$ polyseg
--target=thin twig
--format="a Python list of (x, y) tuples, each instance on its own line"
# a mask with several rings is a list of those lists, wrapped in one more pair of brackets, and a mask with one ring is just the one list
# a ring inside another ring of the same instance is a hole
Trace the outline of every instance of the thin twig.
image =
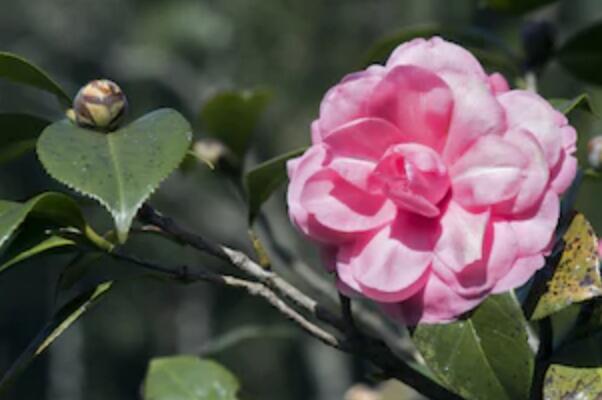
[(308, 320), (298, 312), (289, 306), (270, 289), (260, 282), (254, 282), (232, 276), (222, 275), (206, 270), (191, 271), (188, 267), (182, 267), (178, 270), (162, 266), (158, 264), (116, 251), (111, 253), (112, 257), (124, 261), (135, 264), (148, 270), (170, 276), (171, 278), (188, 282), (203, 281), (230, 287), (244, 289), (251, 295), (261, 297), (268, 301), (271, 305), (290, 319), (298, 324), (304, 330), (324, 343), (337, 349), (341, 347), (340, 341), (336, 337)]

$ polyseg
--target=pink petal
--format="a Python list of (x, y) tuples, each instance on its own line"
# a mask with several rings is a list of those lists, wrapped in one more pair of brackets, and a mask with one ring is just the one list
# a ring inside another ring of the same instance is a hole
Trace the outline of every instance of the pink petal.
[(523, 176), (523, 171), (529, 161), (519, 148), (500, 137), (495, 135), (486, 135), (479, 138), (452, 167), (450, 172), (454, 199), (464, 206), (470, 208), (488, 206), (511, 198), (518, 193)]
[(395, 206), (383, 196), (373, 195), (361, 190), (345, 180), (333, 170), (322, 170), (307, 180), (301, 191), (300, 204), (309, 214), (313, 215), (318, 223), (331, 230), (344, 233), (369, 231), (383, 225), (394, 218), (396, 213)]
[(319, 130), (322, 137), (326, 136), (333, 130), (357, 118), (364, 116), (363, 108), (374, 87), (379, 83), (385, 70), (377, 69), (373, 69), (361, 72), (348, 77), (339, 84), (330, 89), (326, 94), (320, 106)]
[(443, 158), (450, 164), (460, 157), (475, 140), (484, 135), (503, 133), (506, 129), (504, 111), (489, 88), (488, 83), (474, 77), (460, 74), (446, 73), (441, 75), (453, 92), (454, 108), (446, 145), (443, 152)]
[(418, 66), (429, 70), (437, 74), (444, 72), (449, 72), (465, 74), (486, 82), (487, 76), (479, 62), (472, 54), (462, 47), (438, 37), (434, 37), (429, 40), (419, 38), (405, 43), (398, 47), (392, 54), (386, 63), (386, 67), (390, 69), (400, 65), (409, 65)]
[(520, 148), (521, 152), (527, 156), (529, 160), (524, 172), (524, 178), (520, 186), (520, 189), (515, 199), (510, 203), (499, 208), (500, 212), (512, 214), (522, 213), (536, 204), (541, 198), (548, 185), (549, 177), (549, 169), (543, 153), (543, 150), (534, 136), (528, 131), (521, 129), (513, 129), (505, 134), (505, 140)]
[(368, 181), (371, 173), (372, 173), (376, 166), (373, 162), (350, 158), (336, 157), (329, 162), (327, 166), (328, 168), (337, 172), (344, 180), (363, 190), (368, 190)]
[(350, 264), (354, 278), (361, 288), (362, 293), (371, 298), (383, 302), (395, 302), (400, 301), (411, 296), (425, 284), (426, 274), (432, 258), (432, 250), (439, 232), (438, 222), (407, 213), (401, 212), (395, 222), (379, 231), (371, 238), (365, 241), (356, 243), (355, 254), (351, 259)]
[(466, 298), (482, 297), (488, 294), (500, 278), (506, 275), (512, 266), (518, 254), (517, 236), (506, 221), (497, 221), (490, 224), (485, 236), (483, 257), (468, 266), (458, 273), (448, 268), (436, 259), (433, 262), (433, 268), (438, 277), (458, 294)]
[(559, 195), (565, 192), (569, 188), (576, 176), (578, 165), (576, 157), (563, 152), (556, 168), (552, 171), (553, 177), (550, 183), (551, 188)]
[(517, 259), (508, 273), (498, 281), (493, 289), (492, 293), (496, 294), (505, 292), (509, 290), (517, 288), (525, 284), (535, 273), (538, 270), (545, 265), (545, 259), (540, 253), (532, 256), (524, 257)]
[(546, 159), (550, 167), (554, 166), (558, 161), (562, 145), (562, 134), (556, 120), (557, 113), (547, 101), (536, 94), (532, 92), (520, 90), (513, 90), (498, 96), (499, 103), (505, 108), (508, 127), (508, 129), (521, 128), (529, 131), (535, 135), (543, 150)]
[(509, 91), (510, 87), (504, 76), (499, 73), (494, 73), (489, 76), (489, 83), (492, 91), (496, 95)]
[(442, 234), (435, 247), (435, 256), (442, 263), (453, 271), (459, 272), (472, 263), (478, 260), (482, 257), (482, 250), (486, 227), (489, 219), (489, 211), (477, 213), (470, 212), (466, 210), (452, 200), (449, 204), (440, 222), (441, 224)]
[(389, 316), (402, 322), (408, 325), (416, 325), (420, 323), (444, 323), (453, 321), (461, 315), (477, 306), (484, 298), (464, 298), (456, 293), (433, 273), (429, 273), (428, 280), (424, 288), (413, 296), (406, 300), (400, 303), (381, 304), (382, 308)]
[(336, 155), (361, 159), (374, 160), (378, 160), (386, 151), (391, 146), (395, 144), (407, 141), (397, 128), (389, 122), (383, 119), (375, 118), (360, 118), (343, 125), (330, 133), (323, 141), (329, 146), (331, 152)]
[(368, 103), (368, 111), (369, 115), (385, 119), (397, 126), (401, 132), (415, 142), (427, 145), (437, 149), (441, 148), (446, 136), (453, 106), (453, 100), (449, 89), (445, 82), (436, 75), (425, 69), (412, 66), (400, 66), (392, 69), (375, 88)]
[(518, 239), (519, 256), (528, 256), (542, 253), (551, 241), (558, 222), (560, 209), (558, 195), (551, 191), (548, 191), (539, 205), (510, 221), (510, 225)]

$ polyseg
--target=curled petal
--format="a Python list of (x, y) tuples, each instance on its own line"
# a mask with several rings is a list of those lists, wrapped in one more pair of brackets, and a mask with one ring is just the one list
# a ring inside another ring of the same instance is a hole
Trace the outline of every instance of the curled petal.
[(518, 258), (514, 263), (507, 274), (497, 281), (495, 286), (492, 291), (493, 294), (502, 293), (517, 288), (525, 284), (535, 273), (538, 270), (545, 265), (545, 259), (540, 253), (535, 255)]
[(528, 256), (536, 254), (540, 254), (545, 251), (553, 237), (554, 232), (558, 221), (560, 209), (558, 195), (552, 191), (548, 191), (544, 196), (542, 202), (528, 211), (518, 216), (509, 222), (512, 229), (518, 239), (519, 256)]

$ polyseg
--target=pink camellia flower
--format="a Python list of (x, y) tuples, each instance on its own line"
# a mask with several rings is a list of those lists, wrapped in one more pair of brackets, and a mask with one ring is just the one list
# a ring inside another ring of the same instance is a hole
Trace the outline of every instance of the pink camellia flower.
[(312, 145), (306, 153), (288, 164), (289, 177), (288, 202), (291, 219), (304, 234), (319, 244), (328, 269), (336, 274), (340, 291), (360, 294), (381, 304), (389, 315), (408, 324), (446, 322), (475, 307), (490, 294), (503, 292), (521, 286), (543, 265), (559, 216), (559, 197), (571, 183), (576, 173), (575, 145), (576, 133), (563, 115), (537, 94), (521, 90), (511, 90), (501, 74), (487, 75), (478, 61), (462, 47), (436, 37), (429, 40), (417, 39), (399, 46), (384, 66), (377, 65), (347, 76), (326, 94), (321, 104), (319, 117), (312, 125)]

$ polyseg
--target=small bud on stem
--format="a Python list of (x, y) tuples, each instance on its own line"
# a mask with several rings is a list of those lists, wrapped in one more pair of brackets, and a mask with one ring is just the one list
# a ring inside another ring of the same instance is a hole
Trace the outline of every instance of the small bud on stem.
[(588, 161), (591, 167), (599, 172), (602, 168), (602, 136), (597, 136), (593, 138), (588, 142)]
[(110, 80), (103, 79), (92, 81), (80, 89), (73, 103), (73, 111), (75, 115), (75, 120), (77, 124), (84, 127), (88, 127), (104, 131), (111, 131), (117, 128), (127, 110), (128, 103), (125, 95), (119, 86)]

